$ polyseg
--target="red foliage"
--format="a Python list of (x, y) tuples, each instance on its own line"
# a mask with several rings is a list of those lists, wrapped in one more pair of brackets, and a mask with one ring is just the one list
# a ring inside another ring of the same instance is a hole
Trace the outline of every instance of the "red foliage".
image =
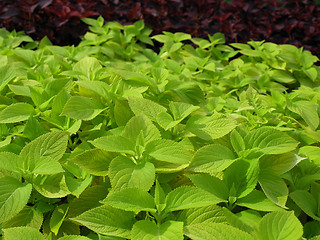
[(284, 43), (301, 46), (319, 56), (320, 52), (320, 7), (311, 0), (235, 0), (229, 4), (220, 0), (138, 0), (134, 1), (130, 0), (1, 0), (0, 5), (0, 27), (4, 27), (9, 30), (22, 30), (36, 39), (40, 39), (46, 35), (57, 45), (74, 44), (79, 43), (79, 36), (84, 34), (87, 30), (87, 26), (80, 21), (80, 17), (94, 17), (101, 15), (108, 21), (117, 21), (123, 24), (129, 24), (141, 19), (154, 30), (154, 35), (163, 31), (182, 31), (191, 34), (195, 37), (205, 37), (218, 31), (224, 33), (229, 42), (246, 42), (251, 39), (271, 41), (279, 44)]

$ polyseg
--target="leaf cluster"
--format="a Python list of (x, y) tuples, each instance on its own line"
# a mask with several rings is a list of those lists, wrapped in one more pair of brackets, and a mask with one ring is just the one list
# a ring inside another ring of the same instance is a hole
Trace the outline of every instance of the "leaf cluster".
[[(320, 67), (314, 64), (319, 60), (309, 52), (290, 45), (277, 45), (273, 43), (252, 41), (245, 44), (225, 44), (225, 36), (219, 33), (209, 36), (209, 40), (193, 38), (188, 34), (166, 32), (150, 37), (151, 30), (141, 21), (125, 26), (115, 22), (104, 23), (104, 18), (82, 20), (91, 28), (79, 45), (62, 47), (53, 45), (46, 37), (38, 43), (22, 34), (1, 30), (0, 41), (0, 225), (3, 240), (20, 239), (94, 239), (259, 239), (263, 240), (278, 239), (319, 239), (319, 199), (320, 181), (319, 138)], [(151, 49), (155, 42), (163, 44), (158, 54)]]

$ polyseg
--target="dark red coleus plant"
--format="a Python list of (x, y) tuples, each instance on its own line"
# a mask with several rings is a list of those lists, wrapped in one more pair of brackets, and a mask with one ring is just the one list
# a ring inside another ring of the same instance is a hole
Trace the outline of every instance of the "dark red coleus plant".
[(311, 51), (320, 57), (320, 6), (311, 0), (234, 0), (230, 3), (219, 0), (138, 0), (134, 1), (130, 0), (11, 0), (0, 1), (0, 26), (10, 30), (23, 30), (35, 39), (40, 39), (46, 35), (57, 45), (77, 44), (81, 37), (87, 30), (87, 26), (79, 20), (83, 17), (96, 17), (101, 14), (107, 21), (117, 21), (123, 24), (130, 24), (141, 19), (154, 30), (154, 35), (166, 31), (182, 31), (191, 34), (195, 37), (205, 37), (216, 32), (223, 32), (228, 42), (246, 42), (251, 39), (271, 41), (276, 43), (293, 44)]

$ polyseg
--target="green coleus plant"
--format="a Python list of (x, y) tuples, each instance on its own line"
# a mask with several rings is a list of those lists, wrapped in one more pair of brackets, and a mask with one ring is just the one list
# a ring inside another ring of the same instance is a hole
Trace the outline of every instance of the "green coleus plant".
[[(253, 41), (243, 44), (237, 43), (226, 45), (223, 34), (217, 33), (207, 39), (192, 38), (189, 34), (168, 32), (150, 37), (151, 30), (140, 21), (126, 27), (114, 22), (107, 23), (100, 16), (97, 20), (83, 19), (90, 29), (78, 46), (53, 46), (46, 37), (37, 43), (22, 33), (0, 30), (0, 239), (70, 240), (145, 239), (226, 239), (295, 240), (320, 238), (319, 185), (320, 175), (319, 95), (320, 69), (316, 64), (318, 57), (293, 46)], [(153, 50), (154, 40), (163, 44), (158, 53)]]

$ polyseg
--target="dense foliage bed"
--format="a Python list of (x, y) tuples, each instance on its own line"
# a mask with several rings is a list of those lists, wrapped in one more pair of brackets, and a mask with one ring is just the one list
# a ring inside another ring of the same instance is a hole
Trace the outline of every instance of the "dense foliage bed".
[(139, 20), (144, 20), (145, 24), (153, 29), (155, 34), (159, 34), (163, 31), (190, 33), (193, 37), (206, 38), (208, 33), (212, 35), (217, 32), (223, 33), (226, 37), (227, 42), (238, 42), (245, 43), (252, 39), (258, 41), (264, 40), (280, 44), (292, 44), (298, 47), (303, 47), (319, 57), (320, 53), (319, 47), (320, 35), (320, 7), (319, 0), (224, 0), (199, 0), (195, 1), (185, 0), (95, 0), (6, 0), (0, 2), (0, 26), (10, 31), (15, 30), (24, 31), (34, 39), (39, 40), (46, 36), (57, 45), (67, 45), (78, 44), (81, 36), (87, 31), (87, 26), (80, 21), (80, 17), (97, 17), (101, 15), (108, 21), (115, 21), (125, 24), (131, 24)]
[[(313, 65), (319, 60), (309, 52), (291, 45), (282, 45), (261, 41), (251, 41), (246, 44), (234, 43), (227, 46), (223, 33), (210, 34), (208, 39), (192, 38), (189, 34), (165, 32), (149, 38), (151, 30), (141, 21), (125, 26), (115, 22), (104, 23), (103, 17), (82, 20), (91, 27), (78, 46), (54, 46), (47, 37), (38, 42), (21, 33), (0, 30), (0, 224), (3, 240), (84, 239), (146, 239), (218, 239), (256, 239), (271, 240), (320, 239), (320, 184), (319, 111), (320, 93), (319, 89), (320, 67)], [(158, 53), (151, 50), (155, 42), (163, 45)]]

